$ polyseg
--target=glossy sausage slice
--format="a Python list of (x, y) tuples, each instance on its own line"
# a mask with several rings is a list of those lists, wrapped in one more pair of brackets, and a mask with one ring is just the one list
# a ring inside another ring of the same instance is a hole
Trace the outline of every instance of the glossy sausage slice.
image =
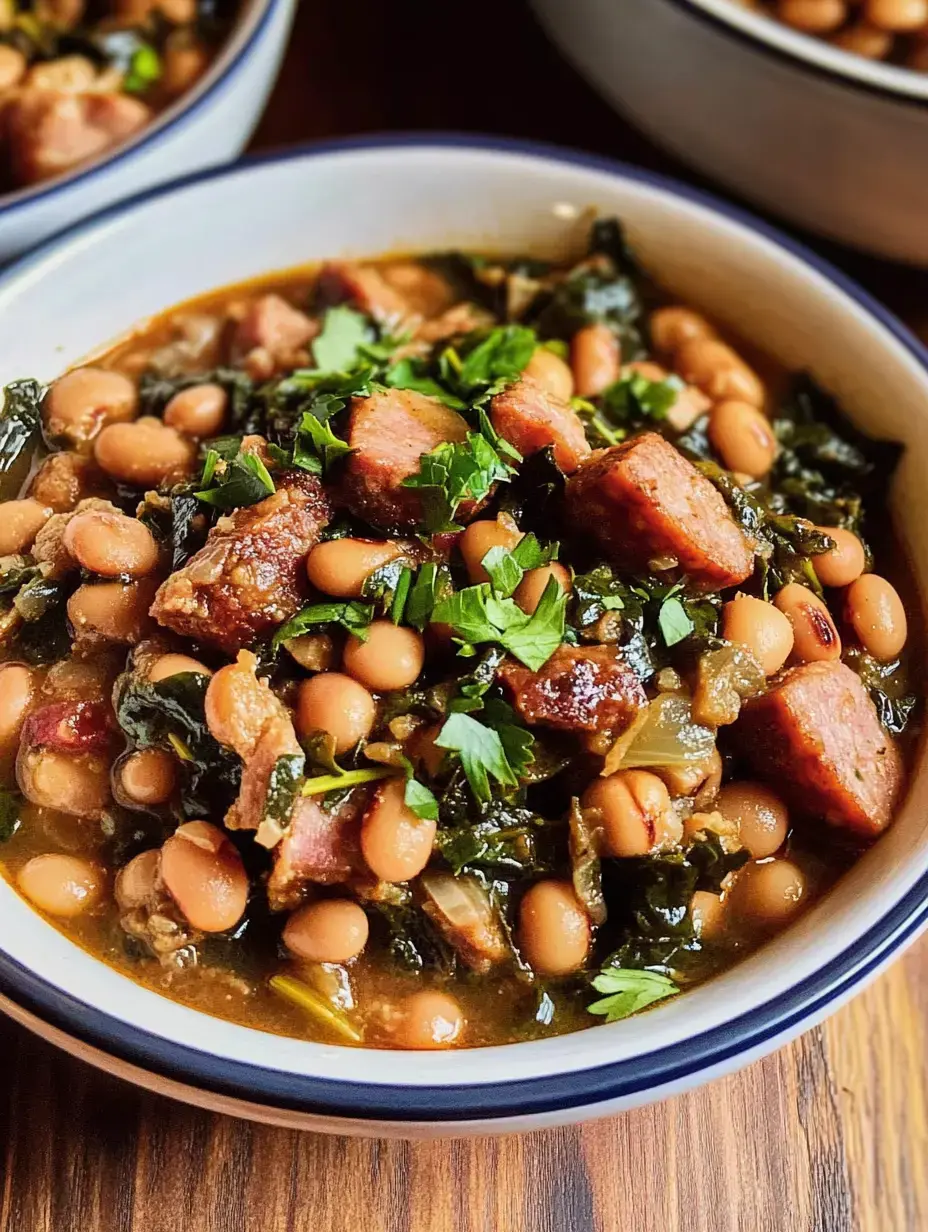
[(491, 403), (491, 419), (494, 429), (525, 458), (549, 446), (553, 446), (555, 462), (565, 474), (571, 474), (592, 454), (581, 421), (575, 411), (566, 403), (549, 393), (532, 377), (525, 376), (494, 397)]
[(500, 669), (499, 678), (510, 694), (515, 707), (526, 723), (563, 730), (583, 732), (607, 732), (616, 735), (627, 729), (647, 702), (647, 696), (639, 679), (612, 648), (607, 646), (560, 647), (539, 671), (534, 672), (513, 660), (507, 660)]
[(627, 568), (645, 570), (654, 559), (678, 561), (681, 569), (700, 587), (713, 590), (738, 584), (753, 572), (753, 550), (747, 538), (734, 521), (725, 502), (713, 485), (672, 445), (656, 433), (646, 433), (623, 444), (599, 451), (572, 476), (567, 485), (567, 508), (569, 518), (577, 528), (596, 537), (614, 563)]
[[(385, 528), (414, 528), (422, 517), (421, 500), (416, 490), (402, 487), (404, 480), (419, 472), (421, 456), (445, 442), (464, 442), (468, 430), (467, 421), (436, 399), (411, 391), (389, 390), (353, 400), (348, 441), (355, 452), (348, 457), (345, 469), (344, 488), (346, 502), (353, 513), (374, 525)], [(462, 509), (458, 516), (467, 516)]]
[(903, 785), (903, 767), (896, 744), (880, 725), (874, 705), (858, 676), (840, 661), (821, 661), (794, 667), (768, 693), (747, 703), (733, 729), (738, 743), (757, 774), (766, 779), (788, 798), (796, 809), (872, 838), (891, 822)]
[(194, 640), (210, 643), (230, 655), (295, 614), (300, 607), (307, 589), (304, 561), (332, 515), (329, 501), (317, 479), (301, 472), (287, 472), (277, 478), (277, 493), (255, 505), (237, 510), (213, 527), (203, 548), (162, 584), (150, 612), (161, 625)]

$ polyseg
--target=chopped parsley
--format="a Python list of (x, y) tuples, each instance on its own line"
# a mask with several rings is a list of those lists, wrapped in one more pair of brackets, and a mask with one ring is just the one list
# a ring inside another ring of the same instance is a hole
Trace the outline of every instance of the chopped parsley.
[(262, 459), (255, 453), (243, 452), (235, 441), (236, 452), (231, 457), (227, 444), (217, 445), (208, 450), (201, 479), (202, 488), (194, 494), (201, 501), (223, 511), (256, 504), (275, 492), (275, 484)]
[(561, 644), (565, 635), (567, 595), (552, 576), (549, 580), (535, 613), (527, 614), (509, 597), (497, 597), (491, 584), (485, 583), (467, 588), (438, 603), (432, 611), (432, 621), (449, 625), (469, 653), (475, 645), (489, 642), (501, 645), (532, 671), (539, 670)]
[(373, 605), (352, 601), (321, 603), (307, 606), (279, 628), (272, 639), (271, 647), (274, 653), (284, 642), (302, 635), (318, 625), (338, 624), (362, 641), (366, 641), (368, 628), (374, 617)]
[(367, 318), (350, 307), (341, 305), (327, 309), (321, 331), (313, 343), (313, 357), (319, 370), (325, 372), (347, 372), (364, 360), (360, 348), (372, 338)]
[(634, 1014), (660, 1000), (676, 995), (680, 990), (676, 983), (667, 976), (653, 971), (617, 968), (606, 968), (592, 980), (593, 989), (606, 995), (587, 1007), (589, 1013), (603, 1016), (607, 1023), (618, 1021)]

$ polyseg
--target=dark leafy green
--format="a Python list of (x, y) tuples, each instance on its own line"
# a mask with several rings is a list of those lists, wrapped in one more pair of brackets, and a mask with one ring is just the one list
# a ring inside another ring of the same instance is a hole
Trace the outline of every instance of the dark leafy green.
[(0, 500), (14, 499), (27, 473), (33, 452), (40, 440), (42, 388), (36, 380), (26, 379), (12, 382), (4, 388), (3, 410), (0, 414)]
[(7, 841), (14, 835), (21, 825), (20, 815), (23, 804), (23, 798), (18, 792), (4, 788), (0, 788), (0, 843)]
[(272, 639), (272, 651), (276, 651), (284, 642), (304, 634), (320, 625), (335, 624), (339, 625), (363, 641), (367, 639), (367, 630), (374, 616), (374, 605), (351, 601), (323, 603), (307, 606), (279, 628)]

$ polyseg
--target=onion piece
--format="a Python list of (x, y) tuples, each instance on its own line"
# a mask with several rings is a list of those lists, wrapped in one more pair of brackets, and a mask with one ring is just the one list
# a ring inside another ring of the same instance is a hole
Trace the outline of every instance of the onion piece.
[(739, 645), (729, 644), (701, 655), (697, 667), (697, 683), (692, 703), (693, 714), (698, 722), (716, 727), (733, 723), (738, 717), (743, 700), (759, 695), (765, 688), (766, 678), (763, 670), (750, 651)]
[(657, 768), (702, 761), (710, 756), (715, 746), (715, 731), (694, 721), (690, 697), (681, 693), (664, 693), (651, 701), (645, 710), (641, 711), (633, 724), (615, 743), (606, 758), (602, 773), (606, 776), (627, 768)]
[(473, 877), (465, 875), (457, 877), (450, 873), (426, 872), (418, 879), (425, 898), (422, 908), (467, 965), (478, 972), (486, 973), (492, 965), (509, 956), (509, 949), (496, 911), (485, 888)]
[(573, 889), (594, 925), (602, 925), (608, 917), (602, 888), (601, 867), (601, 850), (602, 830), (601, 826), (589, 824), (588, 819), (592, 812), (586, 812), (581, 808), (579, 798), (573, 797), (569, 813), (569, 850), (571, 862)]
[(277, 975), (269, 979), (269, 986), (280, 997), (301, 1009), (317, 1021), (353, 1043), (363, 1043), (363, 1036), (350, 1022), (345, 1014), (339, 1010), (314, 989), (301, 981), (288, 976)]

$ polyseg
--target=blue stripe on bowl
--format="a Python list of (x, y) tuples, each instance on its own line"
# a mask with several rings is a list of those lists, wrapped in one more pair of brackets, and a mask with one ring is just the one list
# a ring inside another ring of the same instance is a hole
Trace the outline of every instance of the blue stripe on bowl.
[[(584, 1071), (489, 1085), (422, 1088), (349, 1082), (287, 1074), (258, 1066), (222, 1059), (133, 1027), (60, 991), (0, 951), (0, 992), (27, 1010), (76, 1039), (150, 1072), (199, 1089), (265, 1106), (317, 1114), (396, 1122), (489, 1120), (586, 1107), (678, 1083), (697, 1081), (700, 1074), (760, 1048), (824, 1011), (832, 1003), (864, 982), (878, 967), (928, 925), (928, 873), (860, 940), (785, 994), (725, 1024), (668, 1048)], [(576, 165), (650, 186), (712, 210), (771, 241), (829, 279), (879, 321), (928, 372), (928, 351), (896, 318), (838, 269), (772, 226), (700, 190), (612, 160), (537, 143), (449, 134), (410, 134), (328, 142), (245, 160), (231, 168), (200, 171), (177, 183), (148, 190), (129, 201), (108, 208), (36, 248), (0, 274), (0, 290), (52, 252), (140, 203), (191, 183), (236, 176), (264, 164), (312, 158), (332, 153), (416, 146), (455, 148), (530, 156)]]
[[(135, 140), (129, 139), (127, 144), (112, 154), (92, 160), (84, 169), (55, 178), (48, 183), (10, 194), (14, 199), (4, 204), (0, 197), (0, 221), (39, 202), (45, 202), (115, 167), (144, 150), (153, 147), (178, 130), (200, 111), (228, 82), (249, 57), (265, 31), (282, 0), (268, 0), (250, 36), (205, 90), (181, 108), (175, 116), (166, 122), (159, 124), (157, 119)], [(59, 238), (71, 232), (58, 232)], [(100, 217), (95, 213), (91, 218)]]

